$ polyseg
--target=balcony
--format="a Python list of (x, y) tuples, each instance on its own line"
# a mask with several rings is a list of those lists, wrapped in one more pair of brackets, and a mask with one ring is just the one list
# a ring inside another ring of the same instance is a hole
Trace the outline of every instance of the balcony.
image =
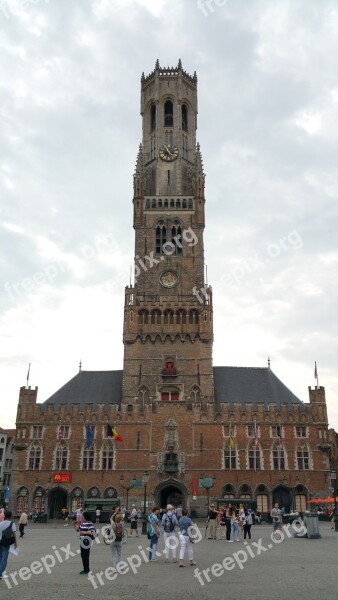
[(174, 368), (170, 370), (169, 370), (165, 368), (162, 371), (162, 376), (165, 377), (177, 377), (177, 370)]

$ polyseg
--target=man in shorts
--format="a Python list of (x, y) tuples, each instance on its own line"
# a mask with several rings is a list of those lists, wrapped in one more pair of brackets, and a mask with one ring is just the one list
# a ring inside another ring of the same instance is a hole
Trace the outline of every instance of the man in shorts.
[(282, 530), (282, 512), (280, 508), (278, 503), (275, 503), (274, 507), (271, 511), (270, 515), (272, 519), (273, 527), (273, 533), (274, 533), (278, 530)]
[(138, 537), (138, 512), (134, 503), (132, 506), (132, 509), (130, 517), (131, 525), (130, 534), (132, 537), (135, 531), (136, 537)]

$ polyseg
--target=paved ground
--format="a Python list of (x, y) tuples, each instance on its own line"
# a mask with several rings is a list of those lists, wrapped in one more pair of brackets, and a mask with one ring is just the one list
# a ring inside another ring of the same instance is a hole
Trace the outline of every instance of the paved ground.
[[(277, 544), (271, 538), (271, 527), (267, 525), (253, 526), (252, 544), (246, 545), (242, 542), (229, 544), (223, 541), (203, 539), (194, 544), (194, 557), (197, 563), (197, 567), (190, 567), (186, 558), (187, 568), (179, 568), (178, 564), (166, 563), (162, 554), (155, 563), (146, 563), (147, 553), (143, 554), (148, 544), (146, 536), (130, 539), (123, 546), (123, 557), (129, 572), (117, 576), (115, 580), (109, 581), (106, 576), (106, 570), (111, 564), (111, 549), (101, 542), (92, 546), (90, 566), (94, 574), (102, 572), (102, 586), (95, 574), (94, 582), (97, 588), (84, 576), (78, 575), (82, 567), (80, 557), (77, 553), (79, 546), (76, 532), (70, 527), (64, 528), (62, 523), (57, 522), (44, 525), (30, 524), (23, 539), (19, 540), (21, 550), (18, 557), (10, 555), (7, 571), (9, 575), (16, 573), (17, 586), (11, 577), (0, 582), (0, 598), (11, 600), (60, 600), (84, 597), (88, 600), (172, 600), (174, 596), (182, 600), (221, 600), (225, 598), (236, 600), (337, 600), (338, 594), (337, 564), (338, 558), (338, 533), (331, 531), (329, 523), (320, 523), (321, 539), (295, 539), (291, 528), (283, 541)], [(204, 537), (204, 522), (198, 522), (201, 531)], [(159, 551), (163, 551), (163, 538), (159, 543)], [(138, 572), (133, 573), (131, 566)], [(197, 568), (200, 575), (196, 578)]]

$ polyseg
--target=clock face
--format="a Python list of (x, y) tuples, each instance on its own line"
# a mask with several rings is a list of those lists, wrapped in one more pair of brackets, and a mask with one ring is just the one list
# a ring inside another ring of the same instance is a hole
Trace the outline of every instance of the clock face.
[(169, 145), (165, 145), (160, 148), (159, 155), (161, 159), (167, 162), (171, 162), (175, 160), (178, 156), (178, 148), (174, 146)]
[(174, 287), (178, 284), (179, 280), (178, 274), (172, 271), (166, 271), (162, 273), (161, 272), (160, 279), (159, 277), (160, 282), (163, 287), (170, 288)]

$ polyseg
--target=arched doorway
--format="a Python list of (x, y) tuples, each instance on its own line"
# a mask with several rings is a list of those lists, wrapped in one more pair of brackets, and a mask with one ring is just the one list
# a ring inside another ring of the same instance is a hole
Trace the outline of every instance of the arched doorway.
[(61, 488), (57, 487), (50, 490), (49, 503), (49, 518), (53, 519), (54, 518), (61, 519), (62, 517), (61, 509), (68, 506), (68, 495), (66, 491)]
[(280, 508), (284, 507), (285, 513), (290, 513), (291, 509), (291, 492), (289, 488), (280, 486), (273, 490), (272, 498), (273, 500), (272, 505), (274, 506), (275, 503), (278, 503)]
[(176, 506), (180, 504), (183, 507), (187, 507), (187, 499), (188, 493), (186, 488), (181, 483), (171, 480), (159, 484), (155, 490), (155, 494), (154, 495), (156, 504), (161, 507), (166, 507), (168, 503)]

